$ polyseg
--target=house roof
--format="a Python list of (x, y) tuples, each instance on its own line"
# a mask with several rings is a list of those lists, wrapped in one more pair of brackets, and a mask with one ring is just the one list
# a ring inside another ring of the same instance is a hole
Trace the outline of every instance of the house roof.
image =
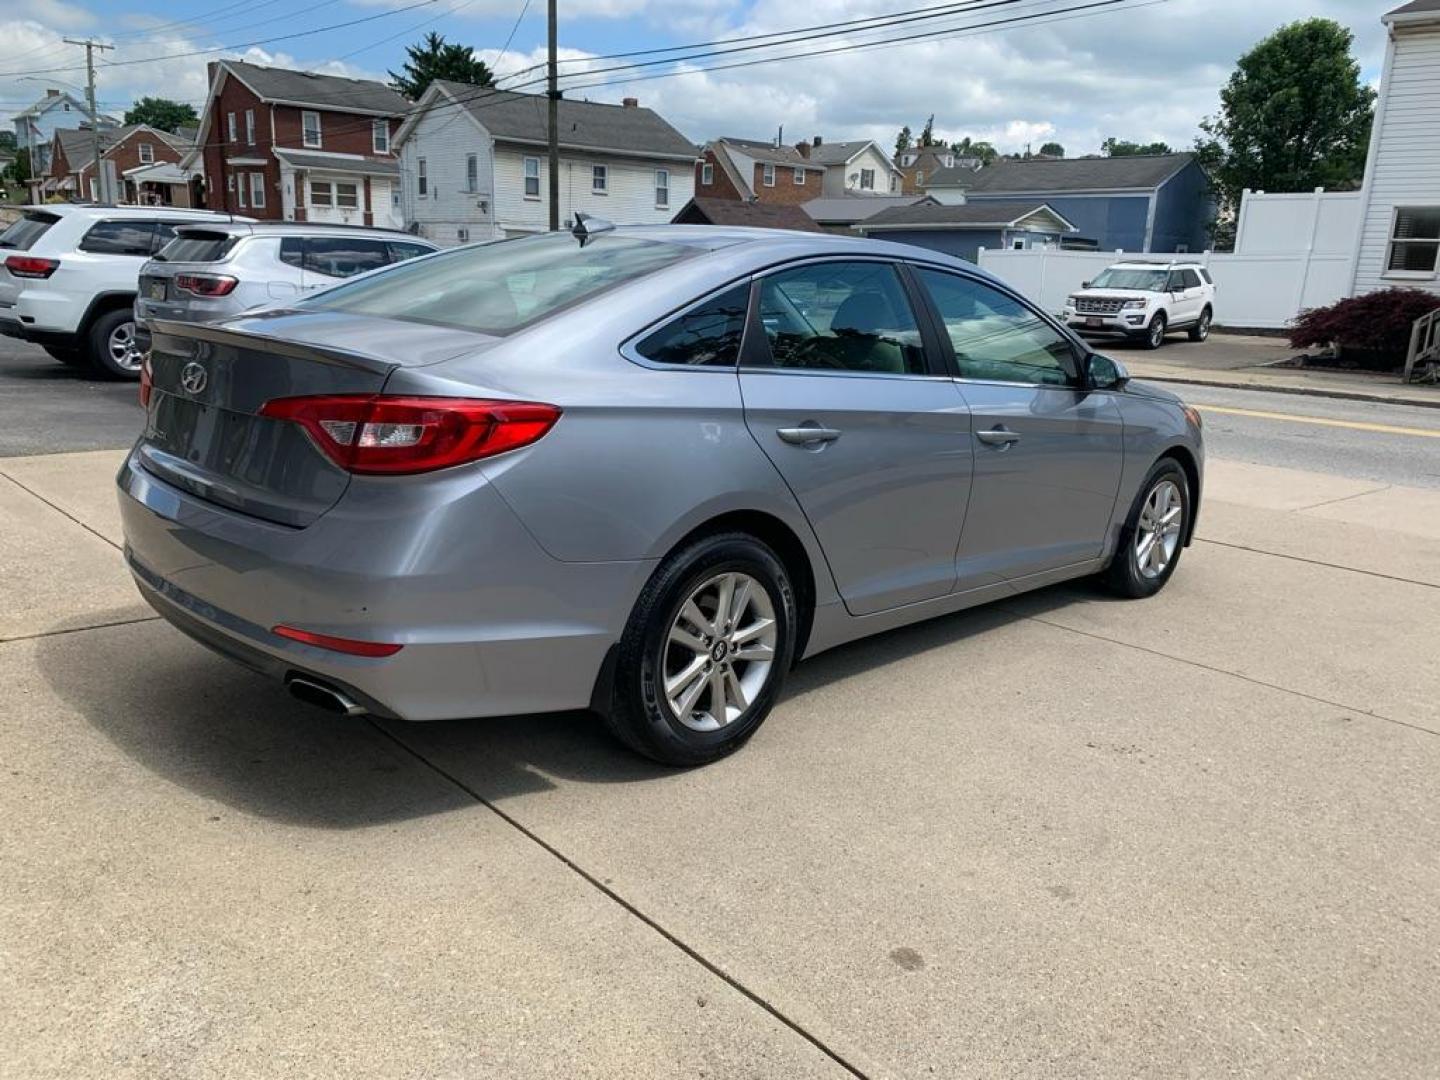
[(397, 116), (402, 115), (410, 108), (410, 103), (397, 92), (380, 82), (259, 65), (237, 60), (222, 60), (220, 64), (267, 102), (287, 102), (343, 111), (374, 113)]
[[(564, 148), (608, 151), (632, 155), (669, 157), (693, 162), (698, 156), (695, 145), (655, 112), (645, 107), (616, 105), (561, 98), (558, 104), (559, 143)], [(547, 99), (542, 95), (496, 90), (438, 79), (433, 85), (464, 107), (496, 140), (543, 144), (547, 141)], [(424, 109), (432, 108), (433, 97), (428, 90), (412, 113), (412, 120)]]
[(1432, 14), (1440, 15), (1440, 0), (1410, 0), (1412, 1), (1388, 12), (1382, 17), (1382, 21), (1387, 22), (1396, 17), (1425, 15)]
[(934, 201), (925, 195), (848, 195), (835, 197), (821, 197), (802, 204), (802, 208), (814, 221), (824, 224), (850, 224), (866, 221), (888, 209), (911, 206), (917, 203)]
[(1195, 160), (1191, 153), (1172, 154), (1068, 159), (1035, 159), (1020, 161), (999, 161), (977, 172), (967, 190), (972, 194), (1061, 193), (1072, 191), (1153, 190)]
[(317, 153), (281, 147), (273, 147), (275, 155), (293, 167), (309, 170), (383, 176), (399, 176), (399, 163), (392, 159), (353, 157), (324, 153)]
[(856, 140), (841, 142), (821, 143), (810, 148), (809, 161), (827, 164), (844, 164), (872, 144), (872, 140)]
[(941, 167), (936, 169), (925, 178), (924, 184), (927, 188), (936, 186), (955, 187), (969, 190), (982, 171), (967, 166), (955, 165), (950, 167)]
[(730, 146), (759, 162), (823, 170), (826, 164), (814, 158), (806, 159), (796, 148), (784, 144), (776, 145), (767, 141), (743, 139), (723, 136), (715, 141)]
[(814, 232), (823, 231), (802, 207), (794, 205), (743, 201), (703, 197), (694, 197), (672, 219), (672, 223), (757, 227)]
[[(78, 171), (94, 162), (92, 132), (88, 129), (55, 129), (54, 139), (58, 141), (68, 163), (73, 171)], [(118, 130), (100, 130), (99, 134), (101, 155), (122, 136)]]
[[(106, 153), (136, 133), (152, 137), (157, 141), (162, 142), (177, 152), (183, 152), (188, 149), (190, 144), (178, 136), (143, 124), (125, 126), (102, 134), (109, 137), (109, 143), (102, 142), (102, 153)], [(67, 148), (67, 158), (71, 154)], [(83, 133), (88, 136), (88, 131)]]
[(173, 134), (174, 143), (178, 148), (182, 144), (188, 147), (196, 143), (199, 137), (199, 126), (183, 126), (177, 128)]
[[(31, 116), (38, 116), (56, 106), (67, 102), (74, 108), (70, 109), (78, 119), (88, 119), (88, 107), (82, 102), (66, 91), (61, 91), (54, 94), (47, 94), (29, 107), (14, 115), (16, 120)], [(97, 117), (102, 125), (115, 125), (119, 122), (114, 116), (100, 112)]]
[(1038, 213), (1048, 213), (1068, 232), (1076, 227), (1046, 203), (1031, 201), (996, 201), (945, 205), (929, 201), (909, 206), (889, 208), (861, 223), (861, 230), (903, 228), (954, 228), (963, 229), (1006, 228)]

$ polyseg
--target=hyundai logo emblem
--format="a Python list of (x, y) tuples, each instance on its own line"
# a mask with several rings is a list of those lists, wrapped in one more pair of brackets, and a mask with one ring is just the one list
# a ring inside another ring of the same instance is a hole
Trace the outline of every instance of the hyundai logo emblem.
[(208, 380), (208, 374), (204, 366), (198, 363), (192, 362), (185, 365), (181, 372), (180, 383), (184, 390), (191, 394), (198, 394), (206, 387)]

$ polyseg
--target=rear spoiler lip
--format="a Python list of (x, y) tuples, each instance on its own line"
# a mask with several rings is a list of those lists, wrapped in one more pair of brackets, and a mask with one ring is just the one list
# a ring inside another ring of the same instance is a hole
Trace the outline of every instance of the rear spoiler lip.
[(163, 335), (247, 348), (262, 345), (266, 350), (289, 358), (323, 362), (337, 366), (353, 368), (387, 376), (403, 365), (398, 362), (363, 353), (211, 324), (160, 319), (150, 319), (151, 339)]

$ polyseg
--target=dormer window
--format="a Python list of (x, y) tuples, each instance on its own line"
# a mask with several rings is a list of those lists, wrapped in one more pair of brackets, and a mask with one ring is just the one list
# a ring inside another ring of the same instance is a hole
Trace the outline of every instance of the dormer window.
[(152, 144), (148, 143), (140, 143), (138, 146), (138, 155), (140, 163), (149, 165), (154, 163), (154, 149)]

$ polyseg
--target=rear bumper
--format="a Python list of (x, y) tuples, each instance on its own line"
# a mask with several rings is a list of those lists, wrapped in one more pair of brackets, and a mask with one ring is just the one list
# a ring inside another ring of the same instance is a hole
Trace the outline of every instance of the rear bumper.
[[(419, 508), (398, 494), (387, 502), (349, 496), (304, 530), (269, 524), (197, 499), (147, 473), (132, 455), (118, 476), (127, 558), (141, 593), (158, 612), (185, 633), (232, 660), (280, 681), (299, 674), (335, 686), (376, 714), (412, 720), (491, 716), (588, 707), (603, 663), (653, 565), (648, 562), (565, 564), (543, 553), (484, 479), (445, 488), (455, 498)], [(270, 629), (281, 624), (344, 638), (401, 643), (401, 651), (380, 660), (352, 656), (281, 638)]]

